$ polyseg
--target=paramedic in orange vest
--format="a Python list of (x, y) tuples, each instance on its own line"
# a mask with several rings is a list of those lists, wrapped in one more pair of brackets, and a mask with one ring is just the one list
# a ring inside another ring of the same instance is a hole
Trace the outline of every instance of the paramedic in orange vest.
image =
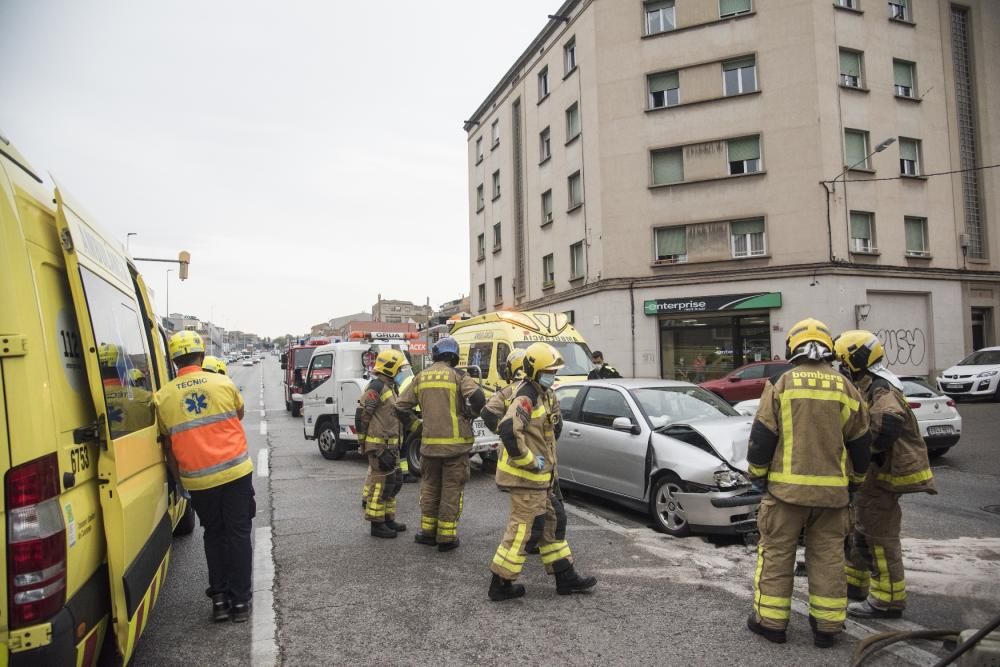
[(251, 573), (252, 565), (251, 521), (255, 513), (254, 491), (252, 484), (253, 464), (248, 454), (247, 441), (241, 422), (244, 415), (244, 403), (240, 392), (227, 376), (203, 371), (204, 349), (202, 337), (193, 331), (182, 331), (172, 335), (168, 342), (169, 354), (178, 371), (177, 376), (158, 391), (155, 398), (159, 427), (163, 436), (168, 463), (191, 497), (193, 506), (204, 529), (204, 543), (209, 575), (209, 586), (205, 593), (212, 599), (212, 614), (215, 621), (245, 622), (249, 619), (252, 593)]

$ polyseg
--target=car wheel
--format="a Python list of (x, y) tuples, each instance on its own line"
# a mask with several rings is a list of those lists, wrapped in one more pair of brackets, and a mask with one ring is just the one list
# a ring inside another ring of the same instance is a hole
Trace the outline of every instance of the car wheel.
[(950, 446), (945, 448), (941, 448), (928, 451), (928, 456), (930, 460), (935, 460), (945, 455), (950, 449)]
[(194, 530), (196, 526), (196, 514), (189, 499), (186, 504), (186, 508), (184, 513), (172, 533), (176, 536), (183, 536), (191, 534)]
[(674, 473), (668, 473), (658, 478), (655, 483), (650, 498), (650, 512), (654, 520), (654, 525), (657, 530), (676, 537), (683, 537), (690, 534), (690, 529), (683, 506), (677, 498), (677, 494), (684, 492), (683, 483)]
[(301, 416), (301, 403), (292, 401), (291, 414), (293, 417), (297, 417)]
[(497, 459), (495, 452), (484, 452), (480, 454), (481, 462), (480, 471), (486, 473), (496, 473)]
[(324, 459), (331, 460), (341, 460), (344, 456), (344, 452), (338, 445), (337, 430), (332, 422), (326, 421), (320, 428), (319, 432), (316, 437), (317, 444), (320, 452)]
[(286, 411), (291, 411), (292, 409), (292, 403), (286, 399), (285, 404)]
[(421, 457), (420, 453), (421, 445), (421, 438), (415, 438), (409, 443), (407, 457), (409, 468), (409, 474), (416, 476), (421, 476)]

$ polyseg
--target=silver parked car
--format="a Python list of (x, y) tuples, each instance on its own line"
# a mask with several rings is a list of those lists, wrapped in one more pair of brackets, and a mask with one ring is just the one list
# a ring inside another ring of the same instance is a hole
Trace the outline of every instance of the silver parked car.
[[(558, 446), (559, 482), (564, 489), (588, 491), (650, 514), (659, 530), (680, 537), (692, 532), (717, 533), (745, 533), (755, 531), (758, 496), (750, 494), (746, 459), (751, 418), (740, 415), (719, 397), (691, 383), (656, 379), (595, 380), (563, 385), (556, 390), (565, 422)], [(733, 507), (717, 507), (713, 502)]]

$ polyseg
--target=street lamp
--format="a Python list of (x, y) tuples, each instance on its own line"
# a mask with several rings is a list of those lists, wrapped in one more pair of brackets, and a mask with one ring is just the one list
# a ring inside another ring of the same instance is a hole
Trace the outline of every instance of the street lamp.
[(138, 234), (133, 232), (129, 232), (126, 236), (126, 254), (130, 253), (129, 252), (130, 246), (130, 240), (132, 236), (136, 236)]
[(853, 169), (862, 164), (867, 163), (868, 159), (875, 154), (883, 151), (890, 146), (896, 141), (896, 137), (889, 137), (881, 142), (869, 153), (857, 162), (847, 167), (833, 179), (823, 183), (830, 183), (832, 186), (834, 192), (836, 181)]
[(169, 319), (170, 316), (169, 301), (169, 278), (170, 274), (175, 270), (172, 269), (167, 269), (166, 274), (166, 288), (165, 292), (166, 310), (166, 315)]

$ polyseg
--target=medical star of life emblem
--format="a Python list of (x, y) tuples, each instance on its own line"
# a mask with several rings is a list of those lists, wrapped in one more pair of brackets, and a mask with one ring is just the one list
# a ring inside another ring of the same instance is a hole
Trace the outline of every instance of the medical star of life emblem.
[(193, 393), (184, 398), (184, 403), (185, 409), (190, 413), (198, 414), (207, 409), (207, 397), (205, 394)]

